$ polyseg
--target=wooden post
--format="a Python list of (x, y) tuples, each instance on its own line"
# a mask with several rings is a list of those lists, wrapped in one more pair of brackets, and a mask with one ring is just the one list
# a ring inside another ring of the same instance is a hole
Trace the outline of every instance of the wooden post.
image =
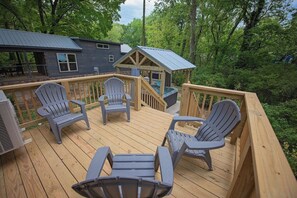
[(134, 95), (135, 93), (134, 102), (134, 109), (138, 111), (141, 109), (141, 77), (137, 77), (135, 80), (135, 90)]
[(29, 71), (29, 76), (30, 80), (32, 77), (32, 68), (30, 64), (29, 63), (28, 59), (27, 52), (24, 52), (25, 63)]
[[(62, 80), (61, 85), (65, 87), (67, 99), (70, 101), (72, 99), (71, 96), (70, 88), (69, 83), (68, 81), (63, 81)], [(71, 112), (73, 112), (74, 108), (73, 110), (73, 106), (70, 102), (69, 104), (69, 107)]]
[(152, 84), (152, 79), (153, 73), (154, 72), (150, 71), (150, 76), (149, 83)]
[(163, 99), (164, 94), (165, 84), (165, 71), (162, 71), (161, 76), (161, 80), (160, 91), (160, 95)]
[[(187, 116), (188, 114), (189, 105), (190, 99), (190, 90), (188, 86), (186, 85), (188, 84), (183, 84), (182, 87), (181, 101), (180, 108), (180, 116)], [(183, 126), (186, 124), (183, 122), (178, 122), (179, 126)]]
[(189, 83), (190, 79), (190, 70), (187, 70), (186, 73), (186, 83)]
[(255, 177), (253, 169), (253, 161), (252, 152), (250, 144), (250, 142), (247, 142), (245, 146), (244, 150), (241, 156), (239, 157), (241, 158), (236, 173), (235, 173), (230, 187), (226, 197), (230, 198), (243, 197), (259, 197), (257, 196), (253, 196), (251, 195), (255, 195)]
[(234, 130), (231, 136), (231, 138), (230, 143), (234, 145), (236, 142), (237, 138), (241, 136), (243, 129), (244, 126), (247, 118), (246, 105), (244, 99), (243, 101), (240, 108), (241, 117), (241, 121), (238, 125)]
[(136, 51), (136, 64), (135, 64), (138, 68), (139, 64), (139, 53), (140, 52)]

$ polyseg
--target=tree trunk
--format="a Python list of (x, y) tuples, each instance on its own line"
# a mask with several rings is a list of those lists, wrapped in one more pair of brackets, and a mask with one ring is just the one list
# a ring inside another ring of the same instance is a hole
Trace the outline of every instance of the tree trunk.
[[(243, 38), (242, 44), (240, 50), (240, 55), (238, 61), (237, 66), (241, 68), (249, 66), (247, 65), (246, 56), (246, 52), (248, 52), (252, 50), (251, 45), (252, 38), (253, 36), (251, 32), (251, 31), (260, 21), (261, 16), (261, 12), (263, 11), (265, 4), (265, 0), (258, 0), (256, 8), (250, 13), (248, 13), (245, 9), (244, 12), (244, 21), (245, 25), (244, 29)], [(246, 7), (243, 8), (246, 9)]]
[(41, 32), (43, 33), (47, 33), (46, 26), (44, 18), (44, 12), (42, 2), (42, 0), (38, 0), (37, 2), (38, 8), (39, 17), (42, 27), (42, 28)]
[(196, 24), (197, 8), (197, 4), (196, 0), (191, 0), (190, 18), (190, 22), (191, 26), (190, 29), (191, 33), (190, 40), (190, 60), (195, 66), (196, 58)]

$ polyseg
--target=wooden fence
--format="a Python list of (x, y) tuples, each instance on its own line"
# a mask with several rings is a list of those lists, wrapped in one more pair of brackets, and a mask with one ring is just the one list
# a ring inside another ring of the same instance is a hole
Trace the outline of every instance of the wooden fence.
[[(231, 143), (236, 144), (236, 151), (234, 175), (227, 197), (276, 197), (297, 197), (297, 189), (296, 180), (292, 171), (275, 134), (260, 102), (255, 93), (237, 91), (208, 87), (189, 84), (184, 84), (182, 88), (182, 94), (180, 115), (187, 116), (207, 117), (211, 109), (212, 105), (216, 102), (227, 98), (235, 100), (240, 107), (242, 119), (241, 123), (238, 125), (231, 135)], [(184, 123), (180, 123), (182, 126)]]
[[(111, 77), (117, 77), (124, 81), (125, 87), (125, 92), (131, 95), (131, 103), (137, 111), (141, 108), (141, 104), (147, 104), (155, 109), (165, 111), (166, 107), (166, 103), (159, 96), (156, 92), (152, 92), (149, 86), (142, 81), (141, 77), (136, 77), (118, 74), (109, 74), (105, 75), (102, 75), (83, 77), (64, 79), (46, 81), (58, 83), (64, 86), (66, 90), (68, 99), (75, 99), (83, 101), (86, 103), (86, 108), (91, 108), (99, 105), (98, 99), (104, 92), (104, 87), (103, 85), (104, 81)], [(31, 83), (19, 84), (0, 87), (0, 90), (3, 90), (7, 96), (13, 103), (21, 127), (29, 127), (45, 120), (37, 114), (37, 110), (41, 105), (34, 92), (43, 82), (35, 82)], [(79, 111), (78, 107), (74, 105), (70, 105), (71, 111)]]

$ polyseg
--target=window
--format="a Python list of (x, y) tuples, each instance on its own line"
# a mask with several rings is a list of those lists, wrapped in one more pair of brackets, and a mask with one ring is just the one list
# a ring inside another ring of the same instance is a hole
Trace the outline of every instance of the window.
[(109, 55), (109, 62), (114, 62), (114, 55)]
[(59, 66), (60, 72), (79, 71), (78, 70), (77, 65), (76, 56), (75, 54), (59, 53), (57, 53), (57, 58)]
[(100, 49), (109, 49), (109, 45), (108, 44), (96, 43), (96, 47)]

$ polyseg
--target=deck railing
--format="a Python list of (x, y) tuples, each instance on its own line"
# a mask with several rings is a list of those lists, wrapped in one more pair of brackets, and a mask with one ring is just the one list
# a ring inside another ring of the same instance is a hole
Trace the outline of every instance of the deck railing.
[[(83, 101), (86, 103), (86, 108), (91, 108), (99, 105), (98, 99), (104, 92), (104, 88), (103, 84), (106, 79), (113, 77), (117, 77), (124, 81), (125, 92), (131, 95), (131, 103), (137, 111), (141, 108), (141, 104), (146, 104), (155, 109), (165, 111), (166, 107), (166, 103), (153, 89), (149, 84), (140, 77), (136, 77), (118, 74), (107, 74), (105, 75), (101, 75), (54, 80), (46, 81), (49, 82), (53, 82), (61, 84), (65, 87), (68, 99), (75, 99)], [(0, 87), (5, 93), (11, 100), (15, 108), (21, 127), (29, 127), (45, 120), (37, 114), (37, 110), (41, 105), (34, 92), (43, 82), (34, 82), (32, 83), (28, 83), (5, 86)], [(80, 109), (76, 106), (71, 104), (70, 107), (72, 111), (77, 111)]]
[(154, 109), (160, 110), (161, 111), (165, 111), (167, 105), (163, 98), (157, 93), (143, 77), (141, 77), (141, 99), (143, 102), (145, 104), (149, 106)]
[[(297, 189), (296, 180), (269, 121), (260, 102), (255, 93), (236, 91), (188, 84), (184, 84), (182, 88), (182, 95), (180, 115), (207, 117), (211, 109), (212, 105), (216, 102), (227, 98), (235, 100), (240, 107), (242, 117), (242, 121), (236, 128), (231, 135), (231, 143), (236, 144), (236, 150), (234, 176), (227, 197), (296, 197), (297, 193)], [(180, 123), (182, 126), (184, 123)]]
[[(141, 99), (140, 94), (135, 91), (141, 87), (141, 80), (139, 77), (135, 77), (117, 74), (109, 74), (105, 75), (100, 75), (84, 77), (72, 78), (55, 80), (45, 81), (48, 82), (53, 82), (61, 84), (65, 87), (68, 99), (76, 99), (84, 101), (86, 104), (86, 108), (90, 108), (94, 106), (99, 105), (98, 98), (100, 95), (104, 94), (104, 88), (103, 84), (105, 80), (111, 77), (117, 77), (124, 81), (125, 85), (125, 91), (130, 94), (132, 98), (131, 102), (134, 106), (136, 110), (139, 110), (141, 106)], [(0, 90), (4, 91), (8, 98), (10, 98), (15, 108), (17, 116), (19, 120), (21, 127), (29, 127), (43, 121), (43, 118), (37, 114), (37, 110), (41, 105), (34, 92), (43, 82), (35, 82), (31, 83), (27, 83), (5, 86), (0, 87)], [(70, 107), (73, 112), (79, 110), (77, 106), (71, 105)]]

